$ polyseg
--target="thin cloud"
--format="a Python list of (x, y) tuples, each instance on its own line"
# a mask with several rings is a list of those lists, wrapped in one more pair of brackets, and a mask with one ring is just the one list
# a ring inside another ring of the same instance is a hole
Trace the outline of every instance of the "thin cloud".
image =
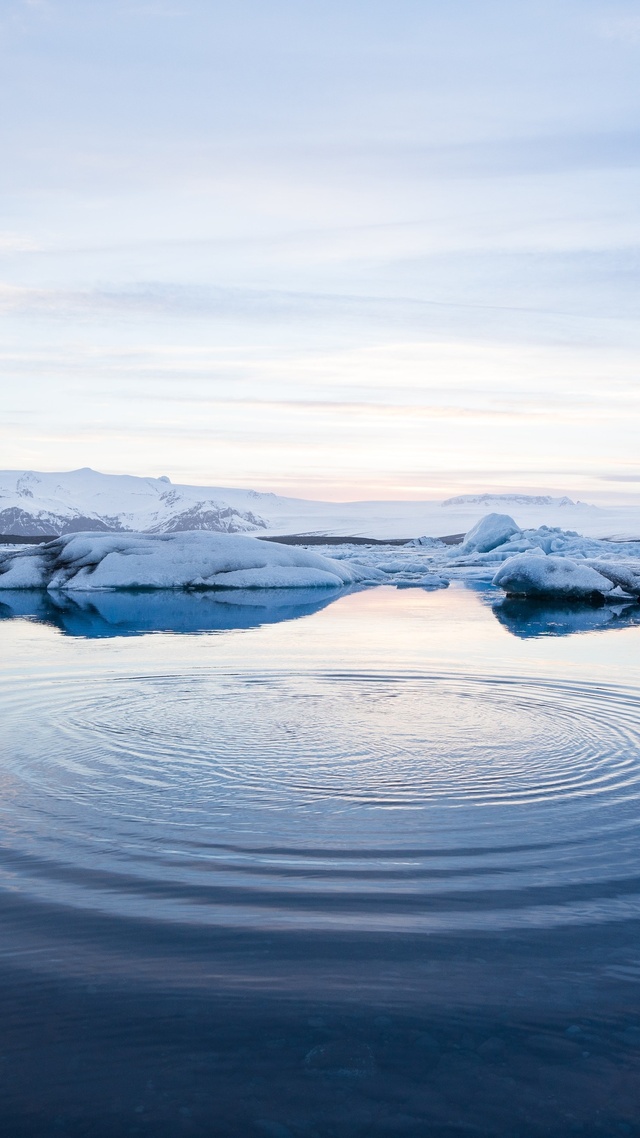
[(302, 316), (319, 319), (333, 318), (343, 322), (360, 317), (369, 321), (383, 318), (393, 323), (420, 324), (428, 312), (438, 318), (440, 314), (462, 312), (501, 314), (522, 318), (541, 317), (576, 322), (608, 321), (610, 316), (539, 307), (443, 300), (405, 296), (365, 295), (282, 290), (184, 286), (159, 283), (143, 284), (132, 287), (83, 290), (41, 289), (0, 283), (0, 311), (21, 316), (40, 316), (67, 319), (72, 315), (79, 319), (117, 315), (130, 321), (140, 316), (173, 315), (177, 317), (252, 319), (272, 317)]
[(621, 482), (640, 483), (640, 472), (636, 474), (613, 474), (601, 475), (597, 476), (603, 481), (614, 482)]

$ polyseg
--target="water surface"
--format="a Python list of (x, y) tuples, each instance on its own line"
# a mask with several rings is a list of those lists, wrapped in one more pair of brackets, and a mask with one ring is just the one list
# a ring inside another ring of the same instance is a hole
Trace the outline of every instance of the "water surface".
[(106, 594), (88, 599), (13, 593), (0, 605), (2, 778), (0, 872), (5, 1039), (3, 1112), (10, 1134), (295, 1136), (639, 1134), (640, 759), (638, 607), (562, 609), (499, 601), (491, 589), (456, 586), (439, 593), (384, 588), (336, 597), (317, 590), (220, 598), (199, 594)]

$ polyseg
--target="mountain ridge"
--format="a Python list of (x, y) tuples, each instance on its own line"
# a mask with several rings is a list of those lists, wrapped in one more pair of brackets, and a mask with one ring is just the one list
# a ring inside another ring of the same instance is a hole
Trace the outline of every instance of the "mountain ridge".
[[(133, 476), (102, 475), (87, 467), (72, 472), (50, 475), (34, 471), (0, 471), (0, 532), (23, 536), (31, 535), (54, 536), (84, 531), (99, 532), (146, 532), (153, 533), (207, 530), (214, 532), (249, 533), (265, 528), (265, 521), (252, 511), (236, 509), (215, 497), (193, 498), (181, 488), (174, 488), (166, 476), (156, 479), (138, 479)], [(110, 479), (134, 480), (126, 486), (127, 500), (118, 501), (116, 493), (109, 495)], [(79, 477), (84, 484), (74, 489), (73, 484)], [(87, 483), (94, 482), (101, 480), (93, 491)], [(96, 508), (104, 500), (104, 510)], [(94, 509), (86, 508), (93, 499)]]
[(212, 532), (242, 533), (273, 537), (291, 535), (402, 539), (428, 535), (436, 537), (468, 531), (484, 514), (494, 511), (512, 513), (520, 526), (556, 525), (600, 538), (620, 532), (640, 536), (640, 509), (636, 507), (600, 508), (564, 496), (480, 493), (460, 495), (440, 501), (378, 501), (326, 502), (285, 497), (273, 493), (240, 488), (173, 484), (166, 475), (158, 478), (104, 474), (86, 467), (66, 472), (40, 472), (32, 470), (0, 470), (0, 534), (51, 537), (80, 531), (166, 533), (200, 529)]

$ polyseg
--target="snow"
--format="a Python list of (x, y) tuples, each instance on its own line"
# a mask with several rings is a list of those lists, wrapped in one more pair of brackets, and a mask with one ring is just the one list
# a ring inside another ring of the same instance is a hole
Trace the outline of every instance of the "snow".
[(45, 588), (49, 590), (80, 591), (134, 588), (207, 588), (216, 589), (342, 587), (360, 583), (368, 574), (345, 562), (338, 562), (302, 548), (264, 542), (245, 536), (193, 532), (161, 535), (84, 533), (62, 537), (44, 545), (0, 552), (0, 589)]
[(156, 479), (104, 475), (87, 468), (65, 474), (43, 474), (32, 471), (0, 473), (0, 532), (14, 534), (33, 534), (52, 535), (88, 531), (123, 531), (170, 532), (202, 529), (217, 532), (253, 532), (265, 529), (266, 522), (250, 508), (234, 508), (216, 492), (205, 488), (173, 487), (166, 476)]

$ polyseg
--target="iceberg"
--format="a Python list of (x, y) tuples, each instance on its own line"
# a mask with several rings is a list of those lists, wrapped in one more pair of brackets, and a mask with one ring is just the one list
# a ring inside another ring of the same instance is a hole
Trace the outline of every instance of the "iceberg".
[(490, 513), (481, 519), (466, 535), (459, 549), (460, 553), (485, 553), (491, 551), (507, 542), (512, 536), (521, 532), (513, 519), (507, 514)]
[(261, 541), (253, 537), (198, 531), (163, 534), (100, 533), (88, 532), (67, 535), (41, 545), (0, 551), (0, 589), (34, 589), (86, 591), (108, 589), (164, 589), (168, 588), (227, 589), (335, 588), (361, 584), (365, 576), (364, 568), (337, 561), (300, 547)]
[(558, 598), (601, 602), (617, 588), (613, 581), (583, 561), (579, 562), (566, 557), (546, 555), (537, 550), (531, 553), (522, 553), (508, 558), (501, 566), (493, 578), (493, 584), (501, 587), (510, 596)]
[(101, 532), (89, 531), (63, 535), (37, 545), (0, 547), (0, 590), (44, 589), (69, 592), (134, 589), (249, 590), (366, 588), (381, 585), (432, 590), (446, 588), (450, 580), (492, 582), (512, 595), (581, 598), (628, 596), (640, 600), (640, 543), (621, 543), (580, 536), (574, 531), (545, 526), (535, 529), (519, 529), (509, 515), (489, 514), (469, 532), (460, 547), (434, 541), (392, 546), (381, 544), (308, 545), (261, 540), (252, 536), (199, 530), (164, 533)]

